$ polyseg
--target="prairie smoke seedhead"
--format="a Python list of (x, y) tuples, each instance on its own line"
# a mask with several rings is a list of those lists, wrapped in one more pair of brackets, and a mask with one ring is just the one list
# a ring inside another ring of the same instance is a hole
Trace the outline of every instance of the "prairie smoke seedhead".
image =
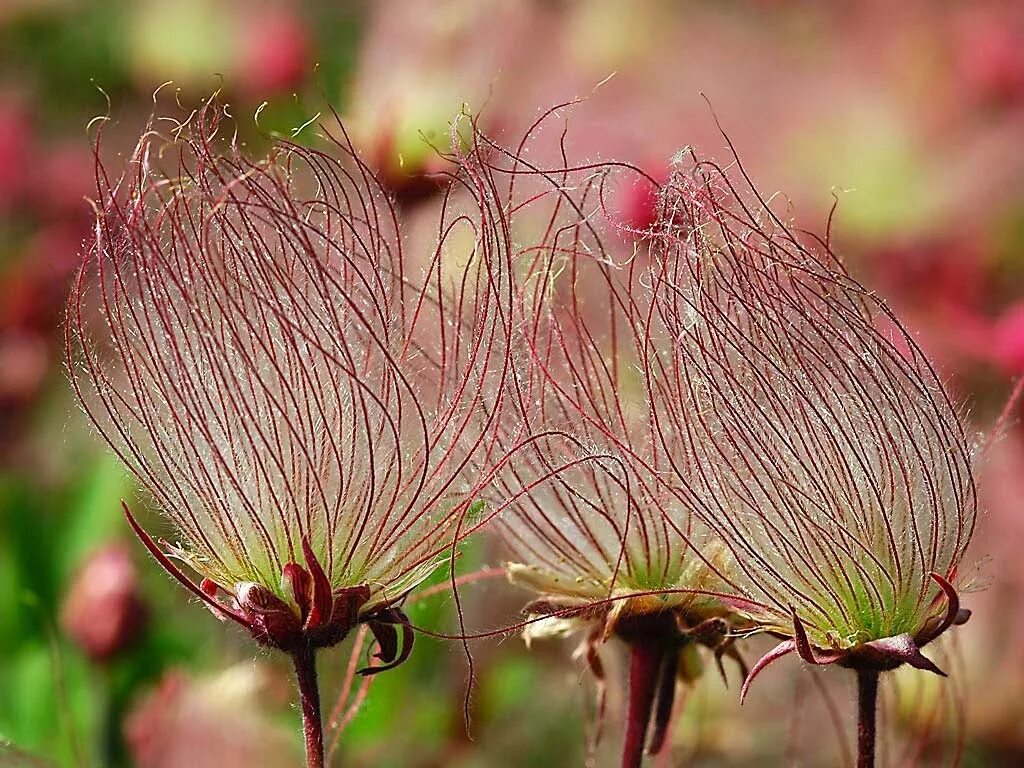
[[(680, 413), (667, 414), (649, 370), (651, 358), (671, 352), (673, 345), (654, 310), (650, 263), (616, 251), (628, 238), (606, 236), (615, 225), (606, 202), (614, 188), (658, 184), (632, 167), (609, 165), (539, 167), (534, 136), (544, 117), (514, 153), (491, 145), (486, 170), (505, 201), (500, 228), (519, 243), (512, 257), (519, 280), (517, 302), (520, 362), (506, 440), (519, 449), (494, 484), (500, 527), (517, 562), (507, 564), (508, 579), (538, 596), (523, 609), (528, 618), (525, 640), (586, 632), (581, 650), (603, 689), (598, 646), (613, 636), (627, 643), (631, 654), (631, 697), (624, 765), (638, 765), (653, 715), (649, 752), (657, 752), (663, 744), (678, 678), (691, 683), (700, 669), (699, 646), (712, 647), (720, 670), (725, 653), (745, 667), (732, 644), (732, 611), (717, 598), (729, 585), (730, 557), (706, 525), (692, 514), (693, 502), (684, 480), (693, 459), (669, 425)], [(556, 147), (553, 158), (566, 155)]]
[[(250, 162), (232, 141), (216, 140), (227, 112), (213, 100), (161, 138), (153, 125), (140, 140), (125, 174), (113, 180), (97, 162), (98, 193), (95, 235), (70, 295), (67, 350), (75, 391), (98, 430), (139, 479), (182, 539), (178, 546), (158, 545), (126, 510), (132, 526), (155, 558), (218, 616), (244, 626), (261, 643), (290, 653), (295, 663), (310, 768), (323, 768), (324, 752), (315, 652), (340, 641), (356, 623), (366, 623), (377, 639), (379, 664), (362, 670), (367, 675), (399, 665), (412, 650), (413, 630), (401, 608), (402, 597), (431, 574), (472, 527), (487, 472), (468, 473), (470, 459), (487, 468), (497, 446), (491, 435), (508, 369), (506, 296), (491, 270), (472, 268), (495, 243), (470, 212), (441, 209), (436, 249), (414, 265), (404, 255), (394, 210), (339, 126), (320, 125), (335, 154), (280, 140), (266, 161)], [(467, 183), (474, 204), (489, 205), (482, 189)], [(171, 560), (181, 561), (202, 577), (198, 586)]]
[[(74, 389), (99, 432), (138, 477), (182, 543), (158, 546), (129, 514), (132, 525), (155, 557), (219, 616), (245, 626), (259, 642), (290, 652), (334, 645), (358, 622), (368, 622), (380, 645), (378, 671), (402, 662), (410, 649), (413, 634), (399, 606), (404, 595), (430, 575), (469, 528), (464, 522), (487, 478), (464, 471), (471, 456), (486, 465), (488, 429), (507, 364), (502, 344), (506, 331), (495, 298), (500, 288), (481, 270), (452, 285), (447, 260), (488, 245), (468, 215), (442, 212), (436, 249), (412, 263), (403, 250), (394, 211), (371, 174), (353, 152), (340, 125), (320, 125), (332, 153), (279, 140), (267, 160), (249, 161), (225, 132), (226, 109), (211, 101), (183, 123), (157, 120), (140, 141), (123, 176), (113, 179), (99, 163), (96, 232), (70, 296), (67, 342)], [(202, 578), (197, 586), (171, 562), (182, 562)]]
[[(726, 551), (691, 512), (684, 494), (662, 482), (672, 458), (664, 452), (655, 411), (647, 397), (640, 362), (652, 340), (640, 309), (649, 293), (634, 271), (622, 286), (614, 268), (583, 251), (568, 255), (568, 248), (551, 262), (551, 253), (533, 265), (522, 297), (524, 346), (533, 358), (518, 401), (528, 439), (496, 483), (494, 491), (514, 501), (499, 521), (505, 539), (519, 561), (507, 564), (508, 580), (539, 595), (523, 609), (530, 618), (548, 617), (527, 626), (523, 636), (528, 640), (587, 627), (590, 654), (597, 644), (615, 636), (631, 644), (651, 642), (688, 649), (692, 662), (679, 669), (687, 678), (694, 670), (691, 639), (713, 646), (738, 658), (726, 640), (730, 611), (717, 597), (727, 583), (730, 564)], [(592, 302), (606, 312), (583, 308)]]
[(913, 340), (879, 299), (851, 278), (823, 241), (789, 229), (759, 197), (753, 204), (741, 198), (728, 175), (712, 163), (696, 162), (689, 173), (677, 172), (664, 194), (664, 225), (653, 246), (666, 261), (668, 278), (659, 293), (659, 309), (676, 338), (683, 373), (678, 401), (690, 403), (685, 435), (705, 457), (695, 487), (706, 504), (705, 514), (734, 553), (743, 597), (753, 601), (747, 612), (765, 629), (792, 637), (788, 648), (811, 660), (889, 666), (905, 662), (935, 669), (917, 650), (956, 621), (964, 620), (953, 585), (977, 515), (971, 443), (944, 386)]
[(691, 483), (704, 508), (701, 515), (726, 543), (736, 563), (737, 606), (761, 628), (785, 639), (754, 667), (743, 688), (768, 664), (794, 651), (809, 663), (843, 665), (857, 670), (861, 696), (860, 766), (873, 765), (875, 700), (879, 673), (906, 664), (942, 674), (920, 650), (952, 625), (966, 621), (954, 584), (975, 524), (977, 502), (973, 473), (973, 448), (958, 411), (915, 342), (878, 298), (850, 277), (823, 240), (789, 228), (747, 182), (743, 195), (721, 167), (698, 160), (675, 174), (664, 191), (662, 219), (651, 246), (665, 264), (663, 285), (657, 286), (658, 311), (676, 339), (679, 375), (671, 400), (687, 406), (687, 417), (678, 423), (683, 438), (703, 458)]

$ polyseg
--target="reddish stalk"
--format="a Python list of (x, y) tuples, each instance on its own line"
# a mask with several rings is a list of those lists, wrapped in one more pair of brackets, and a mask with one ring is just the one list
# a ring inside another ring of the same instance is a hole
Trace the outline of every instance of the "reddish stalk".
[(634, 642), (630, 646), (631, 659), (630, 668), (628, 713), (621, 768), (639, 768), (642, 763), (647, 732), (651, 717), (655, 696), (659, 683), (659, 675), (664, 655), (662, 649), (657, 643)]
[(879, 672), (875, 669), (863, 668), (857, 670), (858, 692), (858, 735), (857, 764), (858, 768), (874, 768), (875, 762), (876, 722), (877, 700)]
[(675, 692), (677, 681), (680, 652), (679, 648), (672, 648), (664, 652), (660, 666), (658, 686), (654, 711), (653, 728), (647, 751), (648, 755), (656, 755), (660, 753), (664, 745), (671, 721), (675, 702)]
[[(351, 650), (342, 688), (328, 722), (328, 730), (331, 734), (330, 744), (327, 750), (327, 759), (330, 760), (337, 749), (342, 732), (355, 714), (364, 697), (372, 677), (364, 677), (353, 701), (349, 703), (349, 698), (354, 684), (363, 650), (363, 646), (368, 630), (365, 624), (359, 627)], [(346, 710), (345, 704), (349, 704)]]
[(293, 655), (302, 713), (307, 768), (324, 768), (324, 744), (320, 700), (315, 662), (315, 648), (305, 647), (295, 651)]

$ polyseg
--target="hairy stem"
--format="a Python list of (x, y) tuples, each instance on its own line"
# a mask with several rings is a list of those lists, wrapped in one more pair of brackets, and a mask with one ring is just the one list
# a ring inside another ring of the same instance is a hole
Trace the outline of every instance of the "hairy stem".
[(306, 768), (324, 768), (324, 747), (320, 700), (315, 662), (315, 650), (311, 648), (301, 648), (292, 655), (295, 668), (302, 714), (306, 753)]
[(879, 674), (877, 670), (867, 669), (858, 669), (857, 673), (858, 689), (858, 755), (857, 764), (858, 768), (875, 768), (876, 721), (878, 682)]
[(628, 710), (625, 739), (621, 764), (622, 768), (640, 768), (642, 761), (645, 741), (659, 680), (659, 672), (662, 666), (663, 654), (662, 648), (653, 643), (637, 642), (630, 645), (631, 655)]

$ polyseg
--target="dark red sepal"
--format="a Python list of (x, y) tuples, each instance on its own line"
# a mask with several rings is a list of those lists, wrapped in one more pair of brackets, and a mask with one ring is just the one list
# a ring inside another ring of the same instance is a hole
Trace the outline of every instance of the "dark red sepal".
[(922, 647), (936, 638), (947, 630), (950, 626), (964, 624), (970, 617), (970, 611), (960, 610), (960, 603), (958, 594), (953, 586), (942, 576), (932, 571), (929, 576), (937, 583), (947, 602), (947, 609), (941, 618), (927, 626), (914, 637), (917, 646)]
[[(801, 621), (793, 610), (794, 638), (782, 642), (757, 661), (746, 677), (740, 693), (741, 704), (745, 698), (752, 682), (767, 666), (785, 656), (795, 652), (807, 663), (815, 665), (837, 664), (845, 668), (869, 670), (880, 672), (892, 670), (905, 664), (946, 677), (944, 672), (920, 651), (922, 643), (908, 633), (867, 642), (846, 650), (823, 649), (812, 646)], [(923, 636), (930, 640), (958, 621), (962, 613), (952, 589), (945, 580), (931, 574), (943, 589), (949, 601), (949, 607), (944, 617), (936, 626), (937, 631), (922, 632), (919, 637)]]
[(359, 622), (359, 611), (369, 598), (371, 594), (370, 588), (366, 584), (353, 587), (348, 587), (337, 590), (334, 595), (333, 622), (353, 626)]
[(283, 600), (261, 585), (253, 583), (246, 583), (238, 586), (235, 597), (240, 613), (246, 618), (250, 631), (257, 640), (267, 645), (290, 652), (300, 645), (303, 638), (302, 625), (294, 610)]
[(846, 656), (846, 652), (829, 649), (820, 649), (812, 646), (802, 622), (796, 612), (791, 606), (791, 612), (794, 629), (794, 637), (796, 652), (806, 663), (814, 665), (827, 665), (835, 663), (841, 660)]
[(316, 557), (309, 542), (308, 537), (303, 536), (302, 546), (307, 568), (312, 580), (311, 602), (308, 614), (304, 618), (304, 629), (311, 630), (318, 628), (331, 622), (334, 602), (330, 581)]
[(921, 649), (910, 634), (903, 634), (869, 642), (853, 648), (843, 660), (842, 665), (856, 669), (868, 669), (880, 672), (895, 669), (904, 664), (945, 677), (947, 674), (921, 653)]
[(399, 641), (398, 632), (394, 624), (377, 621), (370, 621), (369, 626), (378, 646), (378, 651), (374, 654), (375, 658), (386, 664), (393, 662), (398, 657), (399, 647)]
[(300, 564), (293, 562), (288, 562), (282, 569), (282, 587), (290, 596), (299, 610), (299, 614), (304, 620), (310, 613), (312, 602), (313, 580), (309, 573)]
[(668, 732), (675, 702), (675, 695), (678, 673), (679, 659), (681, 651), (679, 647), (669, 647), (664, 651), (660, 669), (658, 673), (658, 680), (653, 714), (650, 728), (651, 732), (646, 751), (648, 755), (658, 755), (664, 746)]
[[(379, 649), (374, 657), (384, 662), (381, 666), (372, 666), (361, 669), (358, 673), (364, 676), (375, 675), (394, 668), (405, 662), (410, 657), (415, 637), (411, 624), (407, 616), (399, 608), (386, 608), (365, 619), (378, 643)], [(401, 644), (397, 643), (399, 627), (401, 632)]]
[[(394, 668), (408, 659), (414, 642), (414, 632), (407, 616), (392, 603), (361, 618), (360, 611), (371, 595), (371, 588), (366, 584), (332, 590), (330, 582), (307, 539), (302, 539), (306, 567), (291, 561), (282, 568), (282, 587), (294, 601), (294, 607), (265, 586), (252, 582), (234, 584), (231, 589), (204, 577), (198, 585), (188, 578), (134, 518), (126, 503), (122, 502), (123, 510), (130, 525), (149, 552), (168, 573), (197, 597), (220, 619), (229, 619), (246, 628), (259, 643), (293, 654), (298, 651), (330, 647), (344, 639), (355, 625), (366, 622), (380, 645), (376, 657), (384, 664), (359, 671), (366, 676)], [(230, 605), (218, 599), (222, 591), (233, 595)]]

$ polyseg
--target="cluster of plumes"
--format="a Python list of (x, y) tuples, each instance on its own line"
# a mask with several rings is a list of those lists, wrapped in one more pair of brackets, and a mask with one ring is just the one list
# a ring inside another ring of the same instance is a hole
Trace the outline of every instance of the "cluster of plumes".
[[(907, 664), (938, 672), (920, 648), (965, 618), (954, 585), (977, 517), (971, 443), (956, 407), (913, 340), (881, 302), (849, 275), (824, 240), (791, 228), (742, 174), (682, 152), (664, 184), (622, 163), (571, 165), (560, 133), (552, 151), (538, 148), (558, 110), (544, 114), (514, 151), (459, 123), (455, 126), (432, 253), (405, 254), (395, 208), (337, 126), (320, 125), (330, 152), (278, 140), (265, 162), (248, 161), (233, 139), (225, 110), (212, 101), (183, 122), (157, 123), (142, 138), (124, 175), (111, 180), (98, 162), (97, 231), (71, 295), (67, 344), (76, 391), (93, 422), (175, 526), (181, 544), (157, 545), (129, 513), (129, 520), (156, 558), (221, 617), (243, 624), (261, 642), (292, 653), (336, 644), (360, 621), (374, 630), (383, 670), (406, 659), (413, 635), (400, 601), (447, 559), (462, 538), (495, 518), (516, 562), (508, 564), (509, 580), (530, 590), (526, 639), (584, 631), (582, 651), (600, 681), (599, 645), (614, 636), (630, 646), (633, 679), (626, 752), (639, 758), (652, 717), (651, 752), (662, 746), (678, 680), (694, 679), (700, 645), (736, 659), (748, 683), (765, 665), (794, 651), (807, 661), (880, 671)], [(748, 673), (732, 642), (758, 630), (783, 640)], [(614, 201), (637, 188), (657, 204), (641, 230), (626, 223)], [(171, 559), (183, 562), (202, 578), (195, 585)], [(552, 167), (530, 158), (560, 157)]]
[(492, 227), (510, 232), (518, 287), (515, 306), (517, 366), (503, 443), (517, 449), (491, 488), (501, 532), (516, 562), (507, 563), (508, 580), (536, 595), (524, 608), (526, 640), (583, 633), (579, 650), (598, 683), (598, 737), (604, 709), (604, 673), (598, 647), (613, 637), (630, 645), (652, 692), (636, 713), (641, 744), (649, 721), (653, 724), (648, 751), (657, 753), (664, 742), (673, 708), (676, 681), (693, 682), (703, 667), (698, 648), (709, 647), (724, 677), (723, 656), (735, 658), (743, 675), (747, 671), (732, 642), (732, 629), (744, 621), (721, 599), (739, 588), (730, 584), (730, 555), (694, 510), (688, 491), (675, 422), (685, 418), (674, 403), (648, 395), (659, 387), (674, 339), (657, 313), (649, 259), (621, 250), (623, 232), (604, 233), (607, 197), (628, 186), (651, 191), (657, 183), (636, 169), (625, 165), (537, 166), (530, 154), (541, 154), (548, 114), (540, 119), (513, 153), (477, 135), (478, 144), (489, 147), (480, 172), (489, 177), (505, 203)]
[(977, 517), (972, 440), (936, 372), (884, 303), (850, 276), (824, 239), (793, 229), (754, 188), (737, 164), (729, 170), (684, 151), (660, 191), (654, 224), (640, 232), (624, 225), (614, 205), (617, 188), (657, 183), (632, 167), (615, 164), (541, 166), (530, 162), (530, 134), (515, 153), (496, 150), (488, 170), (505, 184), (503, 226), (515, 236), (521, 361), (515, 407), (528, 446), (502, 476), (496, 497), (515, 500), (502, 525), (517, 562), (509, 566), (509, 577), (540, 596), (526, 608), (538, 624), (527, 635), (567, 632), (583, 620), (601, 640), (642, 616), (673, 612), (684, 629), (714, 617), (730, 630), (764, 630), (785, 640), (753, 670), (795, 650), (808, 662), (888, 669), (905, 663), (938, 672), (919, 649), (969, 614), (961, 610), (954, 584)]
[(705, 519), (732, 554), (741, 607), (760, 627), (790, 638), (767, 659), (795, 650), (808, 662), (889, 668), (904, 663), (938, 671), (918, 650), (955, 622), (966, 621), (953, 586), (978, 514), (971, 443), (959, 412), (915, 342), (877, 297), (853, 279), (831, 252), (827, 241), (789, 227), (745, 179), (739, 188), (722, 167), (693, 158), (689, 168), (676, 173), (663, 192), (660, 224), (651, 234), (651, 249), (662, 261), (663, 290), (657, 290), (657, 309), (676, 341), (673, 356), (678, 373), (665, 397), (686, 408), (686, 418), (674, 425), (693, 459), (692, 489)]
[[(405, 593), (433, 573), (473, 525), (486, 476), (467, 477), (466, 462), (497, 450), (491, 434), (508, 368), (504, 289), (486, 270), (455, 269), (496, 246), (465, 212), (444, 206), (435, 251), (412, 258), (403, 252), (396, 212), (336, 122), (320, 124), (329, 152), (278, 139), (266, 161), (251, 162), (237, 144), (228, 111), (214, 100), (182, 121), (156, 121), (142, 137), (121, 177), (111, 178), (97, 161), (98, 198), (95, 237), (73, 288), (69, 306), (68, 351), (75, 391), (98, 430), (141, 481), (156, 507), (173, 523), (180, 544), (158, 546), (131, 520), (154, 555), (221, 617), (238, 621), (264, 643), (287, 650), (335, 644), (357, 622), (367, 621), (378, 637), (383, 661), (397, 663), (407, 654), (412, 635), (399, 604)], [(485, 192), (462, 178), (467, 198), (486, 206)], [(195, 586), (168, 558), (180, 560), (203, 579)], [(400, 651), (396, 624), (405, 635)]]
[(618, 263), (615, 248), (607, 245), (594, 216), (602, 210), (610, 181), (650, 185), (654, 182), (627, 166), (536, 167), (525, 158), (532, 131), (514, 155), (493, 146), (487, 170), (504, 191), (503, 225), (521, 245), (513, 256), (519, 281), (517, 311), (519, 360), (514, 412), (527, 439), (495, 483), (492, 493), (510, 507), (499, 519), (504, 536), (519, 561), (508, 566), (510, 580), (544, 596), (527, 607), (527, 614), (551, 617), (528, 626), (527, 637), (571, 631), (582, 623), (591, 626), (593, 641), (629, 633), (637, 617), (671, 613), (679, 619), (679, 633), (729, 613), (715, 595), (727, 586), (728, 558), (674, 484), (663, 482), (676, 456), (664, 440), (675, 433), (663, 420), (677, 418), (648, 396), (652, 358), (671, 342), (661, 321), (649, 311), (655, 305), (645, 260), (631, 257)]

